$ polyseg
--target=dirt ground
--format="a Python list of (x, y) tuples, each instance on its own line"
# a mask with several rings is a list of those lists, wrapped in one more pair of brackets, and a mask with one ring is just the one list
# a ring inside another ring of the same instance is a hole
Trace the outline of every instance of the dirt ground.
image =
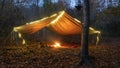
[[(0, 68), (75, 68), (75, 67), (81, 59), (78, 55), (80, 52), (81, 46), (80, 46), (76, 48), (57, 48), (45, 47), (41, 47), (41, 46), (37, 44), (34, 44), (26, 46), (22, 45), (17, 46), (15, 45), (0, 45)], [(89, 45), (89, 54), (91, 58), (91, 62), (94, 67), (97, 68), (120, 68), (120, 38), (106, 38), (97, 45)], [(88, 67), (84, 65), (79, 68), (90, 68)]]

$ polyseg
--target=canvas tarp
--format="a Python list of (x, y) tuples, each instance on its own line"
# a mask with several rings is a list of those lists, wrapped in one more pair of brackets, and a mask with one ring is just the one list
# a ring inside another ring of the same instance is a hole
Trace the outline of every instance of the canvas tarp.
[[(16, 27), (14, 27), (14, 31), (17, 32), (21, 33), (22, 34), (31, 34), (36, 32), (40, 30), (45, 27), (47, 27), (54, 31), (55, 32), (56, 32), (63, 35), (79, 34), (81, 34), (82, 30), (82, 23), (78, 20), (72, 17), (64, 11), (60, 11), (62, 12), (56, 13), (48, 17), (46, 17), (42, 19), (28, 23), (27, 23), (24, 25)], [(89, 32), (90, 34), (99, 33), (99, 31), (97, 31), (91, 27), (90, 26)]]

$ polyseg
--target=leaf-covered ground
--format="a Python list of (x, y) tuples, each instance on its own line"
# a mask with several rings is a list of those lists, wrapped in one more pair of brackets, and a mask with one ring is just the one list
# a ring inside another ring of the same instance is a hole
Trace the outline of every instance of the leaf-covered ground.
[[(81, 47), (73, 48), (56, 48), (44, 47), (40, 47), (40, 45), (34, 44), (27, 46), (19, 45), (21, 46), (9, 45), (10, 46), (4, 45), (5, 46), (1, 45), (0, 48), (0, 68), (75, 68), (75, 67), (80, 60), (81, 60), (78, 55), (80, 51)], [(91, 57), (91, 62), (94, 66), (96, 68), (120, 68), (120, 40), (118, 37), (117, 39), (111, 38), (113, 39), (108, 39), (100, 42), (100, 44), (96, 46), (97, 45), (90, 45), (89, 48), (89, 53)], [(85, 65), (81, 67), (79, 68), (88, 68)]]

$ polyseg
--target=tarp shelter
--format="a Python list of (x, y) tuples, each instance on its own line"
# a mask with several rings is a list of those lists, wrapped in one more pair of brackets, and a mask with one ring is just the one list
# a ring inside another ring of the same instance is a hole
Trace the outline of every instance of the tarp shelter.
[[(43, 18), (39, 20), (28, 23), (27, 23), (24, 25), (16, 27), (14, 27), (13, 31), (14, 29), (14, 31), (19, 33), (19, 35), (22, 34), (32, 34), (40, 30), (45, 27), (47, 27), (55, 32), (59, 33), (57, 34), (66, 35), (81, 34), (82, 32), (82, 23), (78, 20), (74, 18), (68, 14), (64, 11), (60, 11), (60, 12), (54, 14), (48, 17)], [(98, 33), (98, 34), (101, 32), (94, 29), (91, 27), (89, 29), (89, 34), (93, 34)]]

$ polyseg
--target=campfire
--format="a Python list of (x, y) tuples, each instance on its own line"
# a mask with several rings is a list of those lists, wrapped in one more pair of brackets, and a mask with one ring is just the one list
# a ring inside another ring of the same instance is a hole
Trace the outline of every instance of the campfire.
[(60, 43), (56, 42), (53, 46), (53, 47), (58, 48), (62, 47), (61, 46)]
[(76, 48), (77, 46), (77, 44), (73, 44), (65, 43), (54, 42), (53, 44), (49, 45), (50, 47), (55, 48)]

